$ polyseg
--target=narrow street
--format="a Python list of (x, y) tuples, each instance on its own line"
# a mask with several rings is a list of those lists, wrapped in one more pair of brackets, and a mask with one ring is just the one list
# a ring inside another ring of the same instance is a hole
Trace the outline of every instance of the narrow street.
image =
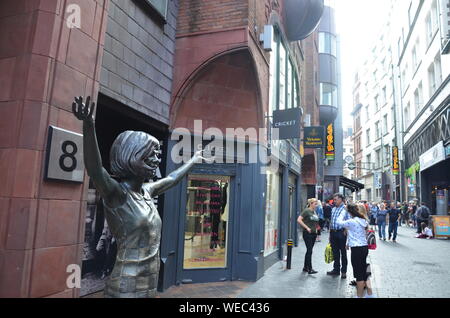
[[(380, 298), (437, 298), (450, 297), (450, 292), (447, 287), (450, 282), (450, 240), (440, 239), (427, 240), (414, 238), (415, 232), (412, 228), (399, 227), (399, 233), (396, 244), (390, 241), (377, 241), (378, 249), (369, 252), (369, 261), (372, 266), (372, 278), (375, 295)], [(278, 297), (293, 298), (343, 298), (354, 297), (356, 289), (348, 284), (353, 280), (351, 267), (350, 263), (346, 280), (336, 277), (327, 276), (326, 272), (332, 269), (332, 264), (324, 264), (324, 251), (328, 238), (328, 233), (323, 233), (321, 242), (315, 244), (313, 255), (313, 266), (319, 273), (315, 275), (310, 275), (302, 272), (305, 248), (302, 240), (294, 250), (291, 270), (285, 270), (285, 262), (280, 262), (272, 266), (260, 280), (243, 290), (237, 297), (241, 298), (274, 298)], [(350, 262), (350, 251), (347, 256)]]

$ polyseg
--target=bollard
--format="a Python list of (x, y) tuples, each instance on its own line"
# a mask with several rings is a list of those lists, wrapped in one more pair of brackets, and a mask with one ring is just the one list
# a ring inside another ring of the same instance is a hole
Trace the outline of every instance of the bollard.
[(287, 269), (291, 269), (292, 250), (294, 244), (293, 240), (289, 239), (287, 242)]

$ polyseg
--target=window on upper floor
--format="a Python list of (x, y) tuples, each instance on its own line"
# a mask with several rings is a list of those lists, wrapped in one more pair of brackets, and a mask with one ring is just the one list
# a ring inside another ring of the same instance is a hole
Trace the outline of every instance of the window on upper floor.
[(375, 151), (375, 166), (376, 168), (380, 168), (381, 166), (382, 161), (381, 157), (381, 153), (380, 149), (376, 150)]
[(413, 71), (415, 71), (417, 69), (418, 65), (417, 48), (418, 47), (414, 46), (412, 52), (412, 61)]
[(300, 106), (299, 91), (299, 78), (296, 71), (295, 65), (290, 58), (289, 50), (287, 50), (285, 45), (282, 41), (277, 31), (276, 30), (272, 45), (273, 49), (270, 54), (270, 69), (269, 80), (270, 84), (269, 95), (269, 103), (271, 114), (275, 110), (279, 109), (282, 110), (289, 108), (295, 108)]
[(366, 157), (366, 165), (365, 165), (367, 169), (370, 169), (372, 161), (371, 153), (370, 155), (369, 153)]
[(388, 116), (386, 113), (383, 117), (383, 134), (386, 134), (388, 131)]
[(160, 14), (165, 20), (167, 19), (168, 7), (168, 0), (143, 0), (146, 2)]
[(326, 83), (320, 83), (320, 104), (323, 105), (327, 105), (331, 106), (338, 107), (338, 105), (337, 86), (332, 84)]
[(410, 103), (408, 103), (405, 108), (404, 111), (404, 119), (405, 129), (408, 128), (411, 123), (411, 114)]
[(326, 32), (320, 32), (319, 35), (319, 53), (326, 54), (330, 54), (334, 56), (337, 56), (337, 45), (336, 38), (333, 34)]
[(433, 96), (437, 89), (437, 85), (436, 76), (435, 66), (434, 62), (429, 66), (428, 71), (429, 90), (429, 95), (430, 97)]
[(375, 124), (375, 134), (376, 138), (375, 138), (376, 140), (380, 138), (381, 138), (382, 134), (381, 129), (380, 121), (377, 121)]
[(438, 11), (437, 2), (438, 1), (434, 0), (431, 7), (430, 12), (427, 14), (425, 22), (426, 28), (426, 32), (427, 46), (430, 45), (430, 44), (433, 39), (435, 34), (438, 29), (439, 23), (439, 15)]
[(370, 129), (367, 129), (366, 132), (366, 142), (367, 146), (369, 146), (371, 142), (370, 131)]
[(423, 104), (423, 89), (422, 82), (420, 82), (417, 89), (415, 90), (414, 95), (414, 100), (415, 112), (416, 116), (419, 114), (424, 105)]
[(390, 158), (391, 157), (390, 150), (391, 149), (390, 145), (385, 145), (384, 148), (384, 165), (389, 165), (391, 161)]

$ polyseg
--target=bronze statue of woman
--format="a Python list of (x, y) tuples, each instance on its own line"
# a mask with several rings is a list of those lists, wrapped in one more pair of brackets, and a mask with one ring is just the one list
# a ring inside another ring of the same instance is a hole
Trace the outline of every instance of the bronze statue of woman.
[(185, 176), (195, 163), (204, 159), (201, 155), (202, 151), (196, 152), (188, 162), (165, 178), (144, 187), (144, 180), (153, 178), (160, 163), (160, 156), (161, 152), (158, 140), (147, 133), (136, 131), (126, 131), (120, 134), (113, 143), (110, 153), (111, 171), (120, 181), (114, 180), (103, 167), (96, 136), (93, 116), (95, 104), (90, 104), (90, 96), (83, 104), (83, 97), (78, 97), (72, 105), (73, 113), (78, 119), (83, 121), (83, 132), (84, 160), (87, 172), (92, 179), (103, 200), (107, 222), (117, 242), (118, 249), (115, 265), (106, 282), (105, 291), (105, 297), (140, 298), (155, 297), (158, 279), (160, 261), (159, 252), (161, 233), (161, 220), (152, 198), (161, 194), (175, 185)]

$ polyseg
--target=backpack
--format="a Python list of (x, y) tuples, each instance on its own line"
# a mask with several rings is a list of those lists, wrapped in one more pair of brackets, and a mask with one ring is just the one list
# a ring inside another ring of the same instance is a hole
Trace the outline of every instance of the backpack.
[(376, 241), (375, 231), (373, 230), (368, 230), (366, 235), (368, 246), (369, 249), (374, 250), (377, 248)]
[(429, 217), (430, 213), (428, 208), (424, 206), (420, 208), (421, 212), (419, 215), (421, 219), (427, 220)]

